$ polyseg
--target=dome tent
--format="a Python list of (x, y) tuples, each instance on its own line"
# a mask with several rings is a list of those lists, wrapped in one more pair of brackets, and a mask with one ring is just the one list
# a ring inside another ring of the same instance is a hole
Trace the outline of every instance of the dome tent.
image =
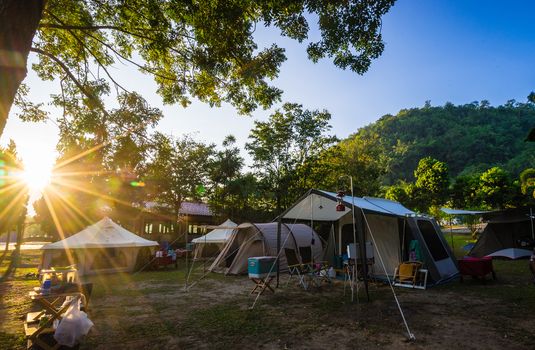
[[(213, 263), (209, 270), (213, 272), (222, 272), (226, 274), (243, 274), (247, 272), (248, 262), (248, 257), (261, 256), (277, 256), (277, 231), (278, 225), (275, 221), (271, 223), (245, 223), (238, 226), (227, 243)], [(299, 248), (306, 247), (311, 247), (312, 257), (314, 261), (322, 261), (322, 244), (320, 239), (316, 232), (308, 226), (303, 224), (281, 224), (281, 249), (287, 248), (292, 249), (299, 255)], [(285, 255), (283, 252), (279, 257), (280, 270), (285, 271), (288, 269)]]

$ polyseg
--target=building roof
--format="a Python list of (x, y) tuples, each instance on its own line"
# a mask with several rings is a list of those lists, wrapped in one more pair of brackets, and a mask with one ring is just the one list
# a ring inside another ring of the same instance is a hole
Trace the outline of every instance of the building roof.
[[(178, 214), (193, 216), (214, 216), (208, 205), (209, 204), (198, 202), (182, 202), (181, 207)], [(158, 207), (165, 207), (167, 206), (156, 202), (146, 202), (144, 207), (150, 211), (156, 211)]]

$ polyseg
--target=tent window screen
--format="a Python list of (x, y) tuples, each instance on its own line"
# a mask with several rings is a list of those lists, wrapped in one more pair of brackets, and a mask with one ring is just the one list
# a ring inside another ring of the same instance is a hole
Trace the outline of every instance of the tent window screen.
[(435, 261), (439, 261), (448, 258), (449, 256), (439, 236), (431, 222), (422, 220), (418, 220), (417, 223), (420, 230), (427, 246), (430, 251), (432, 256)]

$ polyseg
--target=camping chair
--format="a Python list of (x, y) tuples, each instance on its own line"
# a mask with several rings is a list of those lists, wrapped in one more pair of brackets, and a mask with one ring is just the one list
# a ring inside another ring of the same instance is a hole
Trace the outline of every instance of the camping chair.
[(311, 245), (304, 247), (298, 247), (301, 258), (302, 264), (305, 265), (308, 273), (307, 274), (311, 277), (313, 282), (319, 287), (323, 281), (324, 282), (331, 283), (328, 273), (327, 266), (327, 262), (320, 261), (316, 262), (313, 261)]
[(295, 249), (284, 248), (285, 254), (287, 261), (290, 276), (287, 282), (287, 286), (292, 278), (295, 274), (299, 280), (299, 284), (307, 291), (308, 285), (305, 279), (305, 275), (309, 272), (308, 266), (303, 264), (299, 261)]
[(411, 288), (422, 289), (426, 289), (427, 278), (428, 270), (422, 268), (422, 262), (417, 261), (401, 262), (394, 272), (394, 279), (393, 284), (394, 286)]

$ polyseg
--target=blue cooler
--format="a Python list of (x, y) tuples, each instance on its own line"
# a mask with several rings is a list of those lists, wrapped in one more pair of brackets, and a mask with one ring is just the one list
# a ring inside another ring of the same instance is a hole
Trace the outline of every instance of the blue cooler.
[(276, 273), (276, 266), (274, 266), (276, 261), (276, 257), (272, 256), (264, 256), (260, 257), (252, 257), (248, 258), (248, 274), (250, 278), (263, 278), (269, 276), (274, 276)]

